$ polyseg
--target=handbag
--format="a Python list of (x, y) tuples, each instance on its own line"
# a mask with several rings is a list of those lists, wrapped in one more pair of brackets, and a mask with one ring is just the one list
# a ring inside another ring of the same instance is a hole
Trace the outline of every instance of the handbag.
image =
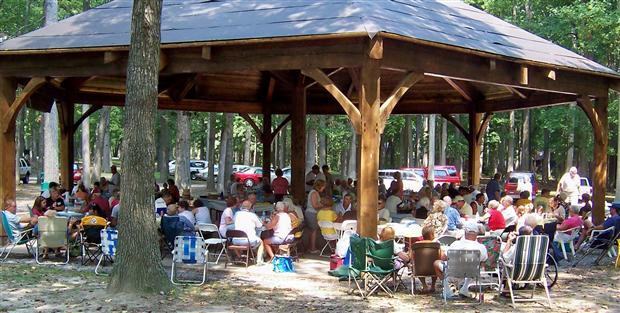
[(273, 266), (273, 271), (277, 273), (294, 272), (295, 272), (293, 261), (292, 257), (288, 256), (283, 256), (277, 255), (273, 258), (272, 262)]

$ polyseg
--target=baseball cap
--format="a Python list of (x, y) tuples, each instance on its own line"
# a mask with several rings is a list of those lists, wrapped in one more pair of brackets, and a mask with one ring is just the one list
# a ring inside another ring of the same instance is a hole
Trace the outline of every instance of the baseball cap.
[(463, 201), (464, 201), (464, 198), (462, 196), (458, 195), (454, 198), (454, 202)]

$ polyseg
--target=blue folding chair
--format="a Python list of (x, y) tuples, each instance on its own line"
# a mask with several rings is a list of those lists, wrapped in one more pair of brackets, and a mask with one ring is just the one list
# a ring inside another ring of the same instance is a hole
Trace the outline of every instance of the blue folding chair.
[(99, 273), (99, 267), (101, 266), (102, 262), (109, 261), (113, 263), (117, 248), (118, 240), (118, 231), (113, 229), (104, 229), (100, 231), (101, 241), (101, 246), (102, 254), (100, 257), (95, 269), (95, 275), (109, 275), (106, 273)]
[[(207, 267), (207, 255), (208, 251), (204, 239), (198, 236), (176, 236), (174, 243), (174, 249), (172, 252), (172, 266), (170, 279), (173, 284), (178, 285), (203, 285), (206, 279)], [(193, 265), (202, 265), (203, 268), (202, 281), (188, 280), (175, 280), (175, 271), (177, 262), (178, 263)]]
[(0, 262), (6, 260), (14, 248), (19, 245), (25, 245), (29, 254), (32, 255), (34, 246), (35, 237), (31, 235), (32, 229), (22, 230), (17, 237), (14, 235), (11, 227), (4, 212), (0, 212), (0, 217), (4, 231), (9, 242), (1, 248), (0, 253)]

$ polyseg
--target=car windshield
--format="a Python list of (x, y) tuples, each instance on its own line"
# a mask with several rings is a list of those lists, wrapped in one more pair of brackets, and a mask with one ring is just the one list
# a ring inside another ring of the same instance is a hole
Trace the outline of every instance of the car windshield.
[(434, 170), (433, 173), (434, 171), (434, 176), (437, 177), (443, 177), (448, 176), (448, 174), (446, 170)]
[(453, 168), (448, 168), (446, 169), (450, 177), (451, 176), (457, 176), (457, 171)]

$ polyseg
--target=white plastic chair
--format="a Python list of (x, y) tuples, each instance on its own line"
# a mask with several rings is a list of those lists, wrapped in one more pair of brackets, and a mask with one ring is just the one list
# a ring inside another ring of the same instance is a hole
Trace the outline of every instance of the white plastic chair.
[[(207, 251), (205, 242), (202, 237), (196, 236), (177, 236), (175, 239), (174, 248), (172, 255), (172, 266), (170, 279), (173, 284), (178, 285), (202, 285), (206, 281), (207, 265)], [(175, 280), (175, 271), (177, 263), (202, 265), (203, 269), (202, 278), (200, 281), (190, 280)]]
[(330, 251), (331, 252), (335, 251), (331, 244), (339, 239), (339, 236), (337, 232), (333, 234), (329, 235), (325, 235), (322, 230), (325, 229), (335, 229), (333, 222), (329, 221), (319, 221), (318, 224), (321, 229), (321, 234), (326, 241), (326, 243), (321, 250), (319, 256), (325, 256), (329, 257), (329, 255), (324, 255), (323, 252), (324, 254), (325, 249), (329, 247)]
[(355, 220), (345, 220), (347, 221), (343, 221), (341, 225), (341, 231), (343, 235), (347, 230), (357, 234), (357, 221)]
[[(226, 239), (221, 236), (219, 229), (215, 224), (208, 224), (198, 223), (196, 225), (199, 230), (201, 235), (207, 246), (206, 247), (208, 253), (210, 245), (221, 245), (221, 249), (213, 255), (217, 254), (216, 262), (209, 262), (207, 257), (207, 262), (211, 264), (218, 264), (220, 259), (222, 255), (227, 255), (226, 250)], [(204, 232), (217, 233), (218, 237), (216, 238), (204, 238)]]
[(567, 254), (565, 244), (569, 245), (572, 256), (575, 257), (574, 241), (579, 235), (579, 231), (582, 227), (577, 227), (562, 231), (561, 230), (557, 230), (553, 240), (559, 244), (563, 254), (564, 259), (568, 261)]

